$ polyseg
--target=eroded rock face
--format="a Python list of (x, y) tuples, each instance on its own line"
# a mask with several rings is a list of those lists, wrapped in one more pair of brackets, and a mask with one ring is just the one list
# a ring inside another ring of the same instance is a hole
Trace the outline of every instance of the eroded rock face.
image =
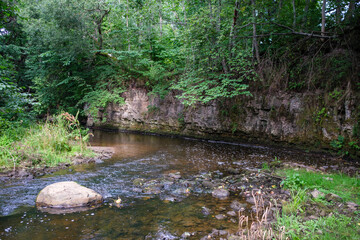
[[(345, 136), (351, 133), (356, 113), (355, 108), (357, 99), (348, 97), (343, 105), (328, 105), (326, 116), (334, 116), (331, 118), (320, 115), (316, 121), (316, 115), (323, 106), (318, 97), (325, 93), (294, 93), (278, 92), (266, 95), (254, 93), (254, 97), (247, 97), (243, 96), (227, 102), (213, 101), (207, 104), (198, 104), (192, 107), (185, 107), (177, 97), (174, 91), (170, 92), (164, 99), (154, 96), (149, 96), (147, 90), (140, 88), (131, 88), (121, 96), (126, 100), (124, 105), (111, 104), (105, 109), (100, 109), (97, 116), (89, 116), (87, 126), (146, 131), (153, 131), (167, 133), (175, 133), (184, 135), (197, 136), (225, 137), (255, 141), (263, 141), (284, 142), (307, 145), (320, 144), (328, 144), (339, 135)], [(106, 123), (101, 123), (104, 119)]]
[(43, 209), (50, 209), (49, 213), (53, 209), (75, 209), (80, 211), (87, 210), (86, 207), (93, 207), (100, 206), (104, 198), (98, 193), (91, 189), (82, 186), (75, 182), (69, 181), (65, 182), (60, 182), (49, 185), (41, 190), (36, 200), (36, 207)]

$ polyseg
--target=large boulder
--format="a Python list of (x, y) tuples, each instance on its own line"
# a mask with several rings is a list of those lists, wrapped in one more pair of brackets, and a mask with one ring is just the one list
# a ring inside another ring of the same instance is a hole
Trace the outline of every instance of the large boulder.
[(60, 182), (49, 185), (40, 191), (37, 197), (36, 201), (36, 205), (40, 210), (49, 209), (45, 211), (51, 212), (51, 209), (66, 209), (85, 210), (91, 207), (95, 207), (99, 206), (103, 201), (103, 197), (98, 193), (91, 189), (82, 186), (75, 182), (69, 181), (64, 182)]

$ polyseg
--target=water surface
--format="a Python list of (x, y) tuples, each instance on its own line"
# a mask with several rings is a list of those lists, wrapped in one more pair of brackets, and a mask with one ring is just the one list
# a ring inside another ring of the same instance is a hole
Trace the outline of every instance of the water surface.
[[(169, 196), (175, 195), (175, 190), (181, 186), (174, 185), (160, 194), (147, 194), (134, 190), (133, 181), (138, 178), (149, 180), (162, 178), (172, 172), (180, 172), (184, 180), (193, 176), (231, 167), (238, 167), (254, 171), (261, 167), (264, 162), (272, 161), (275, 157), (283, 161), (294, 161), (312, 165), (325, 164), (335, 164), (326, 156), (285, 149), (274, 148), (260, 145), (241, 144), (221, 142), (125, 133), (113, 133), (96, 131), (90, 143), (94, 146), (101, 146), (114, 147), (115, 153), (111, 159), (106, 160), (101, 163), (76, 166), (58, 172), (51, 175), (29, 180), (17, 180), (3, 184), (0, 189), (0, 239), (145, 239), (176, 239), (185, 232), (196, 232), (194, 239), (198, 239), (215, 229), (224, 229), (233, 232), (237, 229), (237, 218), (229, 217), (223, 220), (218, 220), (213, 217), (217, 214), (225, 214), (230, 210), (229, 205), (233, 199), (244, 200), (233, 194), (228, 200), (218, 200), (213, 198), (209, 192), (198, 191), (194, 190), (189, 194), (183, 194), (174, 202), (164, 201)], [(67, 214), (53, 215), (40, 212), (34, 207), (36, 197), (40, 190), (46, 186), (59, 181), (75, 181), (82, 185), (93, 189), (103, 195), (106, 201), (102, 207), (84, 212)], [(213, 211), (210, 216), (204, 216), (200, 211), (204, 205)], [(119, 197), (123, 200), (123, 206), (119, 208), (110, 204)]]

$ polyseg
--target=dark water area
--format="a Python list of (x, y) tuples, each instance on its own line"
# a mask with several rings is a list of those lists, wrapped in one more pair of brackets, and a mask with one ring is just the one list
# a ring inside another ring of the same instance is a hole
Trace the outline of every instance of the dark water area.
[[(214, 218), (217, 214), (225, 214), (230, 210), (229, 205), (235, 199), (245, 201), (234, 192), (227, 200), (219, 200), (211, 197), (211, 190), (197, 189), (195, 188), (188, 192), (180, 191), (187, 184), (186, 179), (194, 179), (198, 175), (216, 171), (221, 176), (228, 167), (235, 167), (250, 171), (256, 171), (261, 168), (263, 163), (272, 161), (276, 158), (284, 162), (294, 162), (317, 166), (337, 165), (337, 160), (325, 155), (308, 153), (295, 150), (274, 148), (265, 146), (219, 142), (126, 133), (116, 133), (96, 131), (90, 145), (112, 147), (116, 150), (112, 158), (95, 164), (79, 165), (45, 176), (28, 180), (16, 180), (2, 184), (0, 188), (0, 239), (179, 239), (184, 232), (196, 232), (194, 239), (198, 239), (215, 229), (224, 230), (235, 232), (237, 228), (237, 218), (228, 216), (221, 220)], [(84, 186), (93, 189), (104, 196), (105, 202), (102, 207), (83, 212), (53, 215), (39, 211), (35, 207), (36, 196), (46, 185), (62, 181), (75, 181)], [(156, 193), (138, 191), (132, 182), (140, 177), (146, 181), (156, 180), (175, 172), (180, 172), (183, 180), (177, 183), (164, 187), (163, 191)], [(206, 217), (201, 211), (204, 206), (211, 209), (212, 213)], [(122, 200), (123, 206), (117, 208), (113, 203), (119, 196)]]

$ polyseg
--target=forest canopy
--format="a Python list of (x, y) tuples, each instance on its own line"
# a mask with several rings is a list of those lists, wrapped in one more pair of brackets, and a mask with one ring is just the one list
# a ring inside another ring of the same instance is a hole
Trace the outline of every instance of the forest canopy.
[(52, 114), (64, 110), (73, 114), (80, 110), (94, 111), (100, 107), (105, 107), (109, 102), (122, 103), (121, 93), (131, 86), (145, 86), (151, 93), (164, 97), (170, 91), (175, 91), (184, 104), (206, 103), (218, 98), (230, 98), (240, 95), (251, 95), (251, 91), (311, 91), (318, 88), (328, 91), (345, 89), (349, 85), (359, 90), (359, 15), (360, 1), (322, 0), (234, 0), (230, 1), (218, 0), (43, 0), (6, 0), (0, 2), (0, 74), (0, 121), (19, 119), (31, 109), (37, 114)]

